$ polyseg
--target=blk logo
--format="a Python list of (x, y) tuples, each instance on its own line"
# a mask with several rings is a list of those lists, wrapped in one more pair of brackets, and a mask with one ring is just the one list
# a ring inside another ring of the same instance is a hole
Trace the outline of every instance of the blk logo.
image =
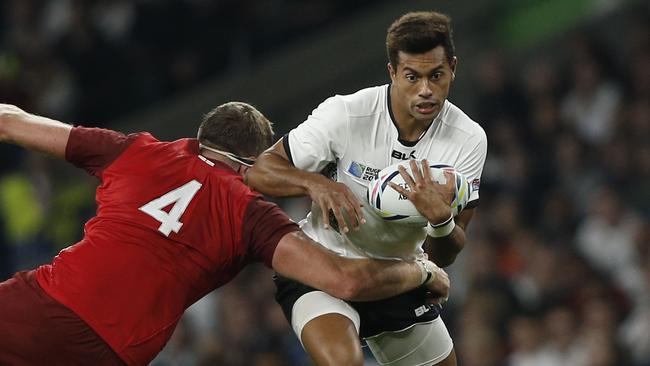
[(431, 310), (430, 307), (425, 304), (426, 305), (422, 305), (414, 310), (416, 317), (419, 317), (423, 315)]
[(408, 154), (395, 150), (393, 150), (391, 154), (392, 157), (397, 159), (404, 160), (417, 159), (415, 155), (414, 156), (415, 150), (411, 151), (410, 154), (406, 155)]

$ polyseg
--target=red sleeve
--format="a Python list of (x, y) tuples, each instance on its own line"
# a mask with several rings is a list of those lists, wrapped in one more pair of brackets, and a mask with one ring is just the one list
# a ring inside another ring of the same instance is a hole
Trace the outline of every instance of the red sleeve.
[(257, 197), (249, 202), (244, 218), (244, 227), (243, 240), (248, 249), (248, 252), (252, 259), (262, 262), (271, 269), (273, 255), (279, 241), (282, 237), (288, 233), (299, 230), (297, 224), (292, 221), (276, 204), (266, 201), (262, 197)]
[(74, 165), (85, 170), (92, 175), (97, 176), (121, 154), (140, 134), (134, 134), (126, 135), (112, 130), (97, 128), (74, 127), (71, 131), (65, 153), (65, 159)]

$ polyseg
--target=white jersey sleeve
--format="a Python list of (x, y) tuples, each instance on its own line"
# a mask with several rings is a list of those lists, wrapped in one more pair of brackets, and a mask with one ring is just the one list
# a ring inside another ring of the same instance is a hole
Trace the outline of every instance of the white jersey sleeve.
[(290, 132), (285, 138), (285, 148), (289, 157), (296, 168), (312, 172), (320, 172), (329, 162), (334, 162), (343, 155), (347, 147), (349, 136), (349, 119), (344, 102), (340, 97), (334, 96), (326, 100), (318, 106), (304, 122)]
[(483, 129), (479, 129), (480, 133), (474, 134), (467, 143), (465, 143), (460, 155), (460, 159), (454, 168), (463, 173), (470, 183), (472, 188), (472, 192), (469, 198), (468, 208), (474, 207), (478, 204), (480, 183), (481, 177), (487, 154), (487, 137)]

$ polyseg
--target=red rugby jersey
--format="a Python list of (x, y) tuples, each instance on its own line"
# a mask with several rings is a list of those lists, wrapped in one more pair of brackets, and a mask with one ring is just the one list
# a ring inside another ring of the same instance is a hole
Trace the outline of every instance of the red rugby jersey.
[(163, 143), (147, 133), (124, 135), (110, 130), (77, 127), (72, 130), (66, 149), (66, 160), (86, 170), (102, 181), (96, 192), (97, 215), (86, 223), (84, 237), (80, 242), (61, 251), (50, 264), (39, 267), (36, 272), (38, 282), (49, 295), (72, 310), (91, 326), (129, 365), (147, 365), (167, 342), (185, 309), (209, 292), (231, 280), (247, 263), (261, 261), (270, 267), (275, 247), (282, 236), (298, 228), (279, 208), (248, 188), (237, 173), (225, 164), (208, 160), (198, 155), (198, 143), (194, 138)]

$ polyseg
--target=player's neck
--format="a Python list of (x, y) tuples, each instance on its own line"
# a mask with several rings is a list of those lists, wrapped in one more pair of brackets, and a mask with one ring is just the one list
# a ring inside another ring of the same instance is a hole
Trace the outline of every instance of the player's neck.
[(433, 120), (418, 120), (408, 114), (400, 114), (397, 110), (395, 113), (395, 123), (399, 133), (399, 138), (403, 140), (410, 141), (418, 141), (427, 130), (431, 124)]

